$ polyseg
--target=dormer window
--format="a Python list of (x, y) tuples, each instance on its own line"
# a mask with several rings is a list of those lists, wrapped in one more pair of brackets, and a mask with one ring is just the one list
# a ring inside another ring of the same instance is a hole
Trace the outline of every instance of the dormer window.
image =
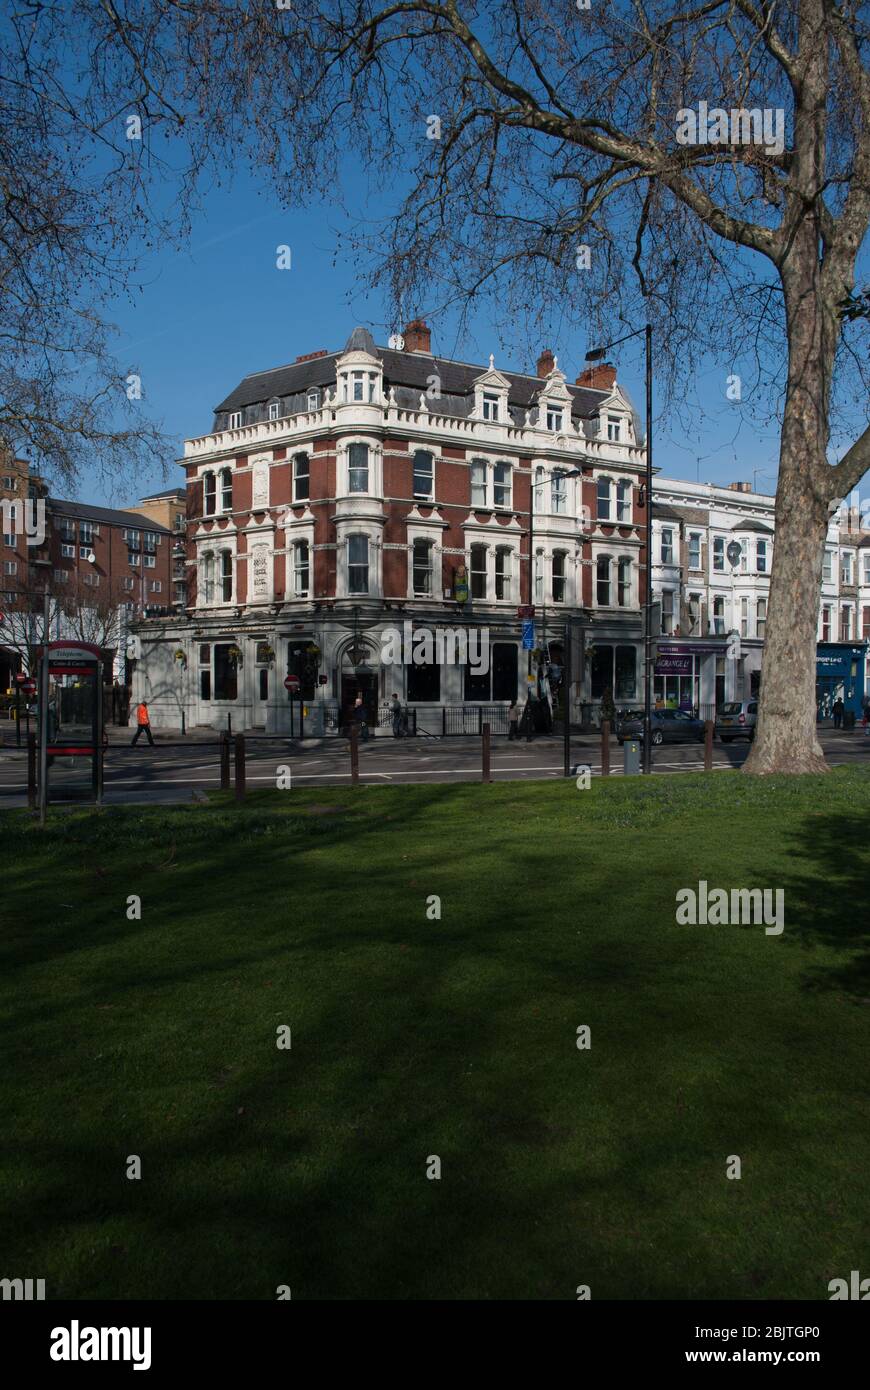
[(489, 421), (498, 421), (499, 417), (499, 396), (491, 392), (484, 392), (482, 399), (482, 407), (483, 419)]
[(618, 416), (608, 415), (607, 420), (607, 439), (611, 442), (621, 442), (622, 419)]
[(230, 430), (241, 428), (242, 422), (242, 412), (239, 411), (229, 413), (228, 426)]
[(280, 402), (276, 401), (270, 401), (268, 407), (268, 421), (276, 421), (279, 417)]
[(559, 407), (548, 405), (546, 409), (546, 426), (548, 431), (555, 432), (561, 431), (563, 422), (563, 410)]
[(307, 407), (309, 411), (316, 411), (319, 407), (319, 392), (316, 388), (308, 392), (307, 401)]

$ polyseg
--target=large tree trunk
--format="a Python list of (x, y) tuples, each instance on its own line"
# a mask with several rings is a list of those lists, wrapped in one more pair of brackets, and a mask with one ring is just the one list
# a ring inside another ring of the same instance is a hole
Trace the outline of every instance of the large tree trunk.
[(816, 645), (823, 556), (833, 484), (827, 459), (830, 387), (836, 331), (836, 307), (825, 303), (819, 280), (818, 229), (812, 212), (802, 221), (782, 270), (789, 358), (775, 514), (774, 557), (762, 669), (758, 724), (753, 748), (742, 770), (753, 774), (820, 772), (828, 770), (816, 734)]
[(743, 770), (754, 774), (820, 772), (828, 770), (816, 734), (816, 641), (823, 552), (828, 523), (828, 505), (816, 495), (799, 457), (787, 459), (784, 439), (776, 506), (776, 524), (773, 565), (762, 669), (758, 725), (755, 740)]

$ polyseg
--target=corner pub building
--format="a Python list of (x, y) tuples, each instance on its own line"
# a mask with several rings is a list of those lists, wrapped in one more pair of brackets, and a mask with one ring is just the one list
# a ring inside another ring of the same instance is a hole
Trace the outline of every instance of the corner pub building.
[[(148, 699), (155, 727), (202, 726), (239, 730), (298, 731), (299, 705), (285, 690), (285, 676), (297, 676), (306, 711), (305, 732), (315, 735), (339, 732), (358, 693), (373, 722), (394, 691), (416, 715), (417, 727), (435, 732), (476, 728), (480, 710), (501, 729), (509, 701), (544, 690), (563, 662), (567, 617), (575, 621), (571, 716), (593, 718), (608, 686), (617, 701), (634, 703), (641, 697), (645, 498), (643, 494), (644, 449), (637, 439), (635, 414), (610, 365), (596, 365), (569, 382), (550, 351), (541, 353), (534, 377), (440, 358), (431, 353), (429, 328), (417, 319), (387, 348), (377, 347), (367, 329), (355, 328), (341, 353), (313, 352), (285, 366), (247, 376), (217, 408), (211, 433), (186, 441), (187, 505), (187, 607), (182, 613), (137, 624), (134, 637), (134, 699)], [(392, 635), (444, 630), (467, 634), (471, 663), (397, 661)], [(522, 605), (535, 607), (535, 650), (523, 650)], [(489, 663), (476, 662), (474, 641), (488, 633)]]

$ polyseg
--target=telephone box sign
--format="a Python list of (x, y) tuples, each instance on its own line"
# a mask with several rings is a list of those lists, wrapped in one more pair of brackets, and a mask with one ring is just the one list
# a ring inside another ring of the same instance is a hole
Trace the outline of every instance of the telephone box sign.
[(49, 664), (52, 676), (64, 674), (90, 674), (101, 659), (100, 648), (92, 644), (83, 642), (55, 641), (47, 644)]

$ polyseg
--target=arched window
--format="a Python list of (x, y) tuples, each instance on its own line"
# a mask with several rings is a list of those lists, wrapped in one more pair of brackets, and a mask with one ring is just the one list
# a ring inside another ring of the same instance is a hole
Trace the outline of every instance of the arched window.
[(630, 606), (631, 602), (631, 558), (624, 557), (619, 559), (617, 580), (618, 588), (618, 605), (622, 607)]
[(216, 480), (214, 472), (208, 471), (203, 476), (204, 505), (203, 510), (205, 515), (214, 515), (216, 506)]
[(201, 562), (201, 580), (202, 600), (205, 605), (211, 605), (214, 600), (214, 555), (210, 551), (203, 554)]
[(630, 523), (632, 519), (632, 510), (631, 506), (632, 486), (631, 481), (626, 479), (620, 479), (617, 484), (617, 521), (624, 523)]
[(309, 593), (310, 575), (309, 542), (305, 540), (301, 540), (294, 543), (294, 596), (298, 598), (307, 597)]
[(599, 520), (610, 521), (612, 517), (611, 509), (612, 505), (612, 482), (609, 478), (600, 477), (597, 484), (597, 516)]
[(233, 601), (233, 555), (229, 549), (225, 549), (220, 552), (221, 600), (226, 603)]
[(511, 596), (511, 563), (512, 551), (510, 547), (499, 546), (496, 550), (495, 559), (495, 594), (496, 600), (508, 600)]

